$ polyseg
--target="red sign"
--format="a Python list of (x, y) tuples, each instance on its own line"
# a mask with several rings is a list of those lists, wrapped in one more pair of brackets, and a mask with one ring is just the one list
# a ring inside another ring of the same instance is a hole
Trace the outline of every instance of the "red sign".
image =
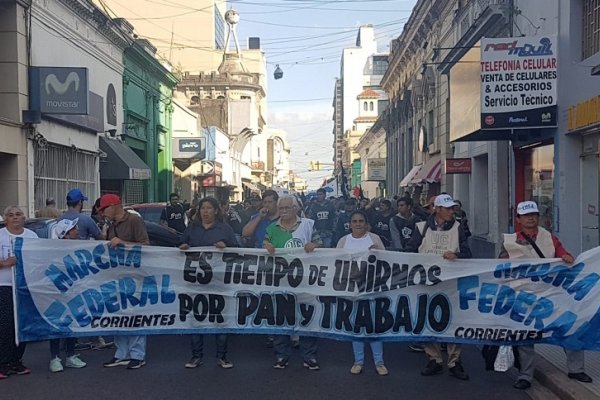
[(457, 158), (455, 159), (446, 159), (446, 174), (467, 174), (471, 173), (471, 158)]
[(210, 187), (215, 186), (215, 177), (213, 176), (208, 176), (202, 180), (202, 186), (205, 187)]

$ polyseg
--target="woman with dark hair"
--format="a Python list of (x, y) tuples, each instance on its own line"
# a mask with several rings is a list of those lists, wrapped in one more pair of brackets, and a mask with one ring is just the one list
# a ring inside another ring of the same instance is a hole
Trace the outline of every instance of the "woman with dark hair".
[[(218, 201), (214, 198), (210, 197), (206, 197), (199, 201), (196, 214), (198, 218), (193, 221), (183, 232), (181, 250), (187, 250), (191, 247), (204, 247), (213, 246), (219, 249), (224, 249), (227, 247), (238, 247), (237, 241), (234, 233), (231, 227), (223, 222), (223, 215)], [(203, 341), (204, 335), (200, 334), (191, 335), (192, 358), (185, 365), (186, 368), (195, 368), (202, 364), (203, 352)], [(227, 358), (227, 344), (228, 338), (226, 334), (216, 334), (217, 354), (217, 364), (225, 369), (232, 368), (233, 364)], [(199, 261), (203, 254), (199, 253), (187, 253), (186, 266), (193, 261)]]
[[(368, 220), (367, 215), (363, 210), (358, 210), (351, 213), (350, 221), (351, 233), (341, 238), (337, 244), (337, 248), (341, 248), (352, 251), (365, 251), (373, 249), (385, 250), (384, 245), (379, 236), (368, 231)], [(383, 376), (388, 374), (388, 371), (384, 364), (383, 355), (383, 342), (379, 341), (369, 341), (377, 373)], [(350, 372), (355, 375), (361, 373), (364, 365), (364, 342), (353, 341), (352, 344), (355, 360)]]

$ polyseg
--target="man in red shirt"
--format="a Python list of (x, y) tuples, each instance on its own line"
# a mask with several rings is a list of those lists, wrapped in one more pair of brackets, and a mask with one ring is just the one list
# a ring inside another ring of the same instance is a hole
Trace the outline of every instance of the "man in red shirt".
[[(561, 258), (563, 262), (570, 264), (574, 263), (574, 258), (563, 246), (557, 237), (545, 229), (539, 226), (539, 210), (537, 204), (532, 201), (526, 201), (518, 204), (516, 217), (521, 229), (513, 234), (505, 234), (500, 257), (513, 259), (524, 258)], [(517, 346), (521, 365), (520, 372), (514, 387), (523, 390), (531, 387), (535, 366), (535, 353), (533, 345)], [(584, 372), (584, 353), (580, 351), (565, 350), (567, 358), (568, 377), (583, 382), (592, 382), (592, 378)]]

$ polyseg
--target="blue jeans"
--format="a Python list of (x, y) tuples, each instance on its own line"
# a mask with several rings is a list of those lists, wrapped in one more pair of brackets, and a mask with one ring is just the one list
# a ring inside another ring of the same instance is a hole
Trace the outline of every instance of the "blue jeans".
[[(191, 335), (191, 343), (192, 357), (197, 358), (203, 358), (203, 349), (204, 335), (199, 334)], [(228, 335), (224, 334), (218, 334), (214, 336), (216, 337), (217, 358), (223, 358), (227, 355)]]
[[(75, 350), (76, 338), (64, 338), (65, 345), (65, 349), (67, 357), (73, 356), (75, 354)], [(51, 357), (54, 358), (59, 357), (60, 353), (60, 347), (61, 339), (51, 339), (50, 342), (50, 349)]]
[[(384, 365), (383, 354), (383, 342), (379, 341), (371, 341), (369, 342), (371, 349), (375, 366), (376, 365)], [(354, 355), (354, 363), (364, 365), (364, 354), (365, 342), (353, 341), (352, 344)]]
[[(291, 339), (289, 335), (274, 335), (274, 344), (273, 342), (276, 358), (278, 359), (289, 360), (291, 353)], [(304, 361), (316, 360), (318, 347), (316, 337), (300, 336), (300, 349), (302, 353)]]
[(128, 359), (137, 360), (145, 360), (146, 348), (146, 336), (132, 335), (128, 335), (124, 336), (115, 336), (114, 341), (115, 345), (117, 349), (115, 353), (115, 358), (122, 360)]

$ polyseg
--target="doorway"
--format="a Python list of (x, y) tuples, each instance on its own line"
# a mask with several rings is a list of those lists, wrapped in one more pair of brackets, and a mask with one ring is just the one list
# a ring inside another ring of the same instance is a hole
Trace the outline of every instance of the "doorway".
[(582, 252), (600, 245), (600, 212), (599, 208), (600, 166), (598, 153), (593, 154), (589, 154), (581, 156), (581, 192), (582, 204), (581, 211), (582, 233)]

